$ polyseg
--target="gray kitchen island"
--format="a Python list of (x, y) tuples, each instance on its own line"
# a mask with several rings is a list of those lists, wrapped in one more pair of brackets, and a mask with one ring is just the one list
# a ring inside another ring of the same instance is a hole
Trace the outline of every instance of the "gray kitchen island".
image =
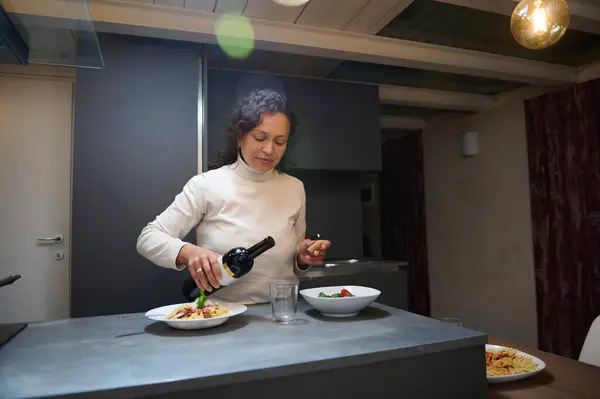
[(301, 300), (298, 307), (299, 321), (290, 325), (277, 325), (270, 320), (270, 305), (253, 305), (243, 314), (232, 318), (222, 326), (211, 329), (192, 331), (175, 330), (162, 323), (149, 320), (142, 313), (64, 320), (32, 324), (0, 349), (0, 399), (64, 398), (152, 398), (156, 399), (219, 398), (341, 398), (345, 397), (392, 398), (484, 398), (487, 391), (484, 349), (487, 338), (485, 334), (375, 303), (353, 318), (326, 318)]

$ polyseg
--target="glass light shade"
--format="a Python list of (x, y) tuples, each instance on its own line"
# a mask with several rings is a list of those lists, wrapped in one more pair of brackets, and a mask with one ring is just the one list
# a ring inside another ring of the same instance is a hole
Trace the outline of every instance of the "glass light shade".
[(523, 0), (517, 6), (513, 12), (511, 18), (511, 32), (516, 41), (525, 48), (536, 50), (546, 48), (555, 44), (563, 37), (566, 32), (570, 22), (570, 14), (568, 6), (565, 0)]
[(307, 2), (311, 0), (272, 0), (276, 3), (284, 6), (288, 6), (292, 7), (295, 6), (299, 6), (309, 3)]

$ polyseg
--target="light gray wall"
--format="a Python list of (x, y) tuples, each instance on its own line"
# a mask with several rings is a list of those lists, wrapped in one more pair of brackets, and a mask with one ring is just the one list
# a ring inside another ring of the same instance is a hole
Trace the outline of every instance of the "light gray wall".
[[(472, 116), (450, 120), (440, 120), (433, 123), (423, 133), (428, 253), (432, 317), (454, 317), (462, 320), (466, 326), (518, 344), (537, 347), (537, 324), (527, 151), (524, 104), (522, 100), (516, 100)], [(460, 136), (465, 131), (479, 132), (480, 153), (472, 158), (462, 158), (460, 150)]]
[(197, 51), (184, 45), (146, 39), (101, 35), (100, 42), (107, 66), (102, 70), (79, 69), (77, 73), (75, 117), (72, 234), (72, 317), (143, 311), (162, 305), (181, 301), (180, 285), (187, 274), (160, 268), (143, 259), (136, 251), (136, 240), (142, 228), (169, 205), (188, 179), (197, 173)]

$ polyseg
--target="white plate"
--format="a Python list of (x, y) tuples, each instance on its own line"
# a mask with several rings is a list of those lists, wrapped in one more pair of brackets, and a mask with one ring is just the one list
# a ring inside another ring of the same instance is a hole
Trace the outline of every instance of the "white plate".
[(225, 306), (229, 309), (229, 313), (226, 315), (213, 318), (190, 320), (166, 320), (166, 316), (173, 310), (182, 305), (188, 304), (189, 303), (184, 303), (169, 305), (153, 309), (144, 314), (151, 320), (164, 322), (172, 328), (184, 330), (195, 330), (216, 327), (226, 322), (229, 318), (240, 314), (246, 311), (247, 307), (242, 304), (229, 303), (218, 301), (219, 304)]
[[(326, 316), (337, 317), (348, 317), (356, 315), (363, 309), (368, 306), (378, 298), (381, 293), (380, 291), (372, 288), (359, 286), (329, 286), (327, 287), (320, 287), (300, 290), (300, 293), (304, 299), (321, 313)], [(343, 289), (347, 289), (355, 297), (327, 298), (320, 298), (318, 293), (322, 292), (327, 295), (331, 295), (335, 293), (339, 293)]]
[(486, 350), (494, 350), (499, 351), (505, 349), (515, 349), (517, 354), (522, 356), (531, 358), (539, 367), (534, 371), (517, 374), (502, 376), (487, 376), (488, 382), (492, 384), (503, 383), (509, 382), (516, 381), (528, 378), (541, 372), (545, 367), (545, 362), (538, 358), (531, 355), (518, 350), (514, 348), (505, 347), (503, 346), (486, 344)]

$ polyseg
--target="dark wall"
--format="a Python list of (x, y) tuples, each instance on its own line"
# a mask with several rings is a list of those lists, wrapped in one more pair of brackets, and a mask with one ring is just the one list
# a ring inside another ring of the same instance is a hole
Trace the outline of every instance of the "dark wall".
[(399, 259), (408, 261), (409, 265), (408, 282), (408, 311), (430, 317), (430, 306), (427, 235), (426, 226), (424, 172), (423, 159), (423, 145), (421, 132), (415, 132), (396, 139), (387, 141), (382, 150), (384, 169), (380, 176), (380, 197), (382, 252), (387, 259)]
[(223, 133), (228, 128), (232, 105), (253, 90), (261, 88), (270, 88), (285, 94), (298, 120), (297, 132), (290, 142), (284, 164), (289, 168), (305, 170), (366, 171), (381, 171), (381, 140), (379, 114), (380, 110), (379, 97), (377, 86), (303, 78), (298, 78), (219, 70), (209, 70), (207, 88), (207, 110), (208, 148), (209, 160), (214, 160), (219, 149), (223, 149), (225, 137)]
[(293, 171), (289, 173), (303, 181), (307, 198), (306, 210), (307, 228), (307, 235), (311, 237), (318, 232), (324, 238), (332, 241), (332, 245), (327, 254), (328, 259), (344, 259), (362, 257), (363, 253), (362, 205), (360, 195), (361, 184), (360, 173), (354, 172), (320, 171)]
[(100, 42), (106, 65), (103, 70), (79, 69), (77, 73), (75, 120), (72, 229), (73, 244), (72, 251), (71, 308), (73, 317), (145, 311), (154, 307), (181, 301), (180, 284), (187, 274), (161, 268), (143, 259), (136, 251), (136, 240), (142, 228), (169, 205), (188, 179), (197, 173), (197, 126), (198, 54), (196, 50), (176, 43), (108, 35), (100, 35)]

